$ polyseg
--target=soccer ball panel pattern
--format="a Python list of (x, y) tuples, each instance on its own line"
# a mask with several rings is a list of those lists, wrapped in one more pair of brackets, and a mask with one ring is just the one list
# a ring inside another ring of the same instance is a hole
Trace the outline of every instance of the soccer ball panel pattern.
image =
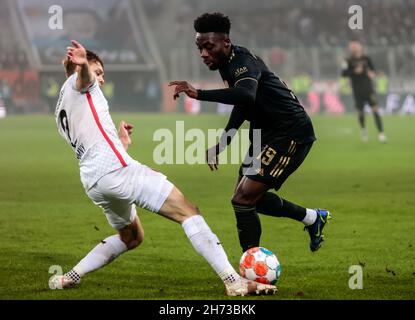
[(278, 281), (281, 273), (280, 264), (275, 254), (271, 251), (265, 248), (261, 247), (256, 247), (247, 250), (242, 256), (239, 263), (240, 271), (241, 276), (247, 279), (255, 281), (266, 284), (276, 284)]

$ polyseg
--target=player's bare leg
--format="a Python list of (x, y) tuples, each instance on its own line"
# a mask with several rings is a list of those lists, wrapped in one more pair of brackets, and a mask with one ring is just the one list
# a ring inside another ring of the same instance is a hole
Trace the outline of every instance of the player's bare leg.
[(273, 294), (277, 292), (277, 287), (270, 285), (266, 285), (254, 282), (241, 277), (235, 270), (229, 262), (226, 254), (219, 240), (206, 223), (203, 217), (201, 216), (197, 207), (190, 203), (175, 186), (169, 196), (159, 211), (159, 214), (169, 219), (181, 224), (186, 234), (196, 251), (205, 258), (225, 284), (226, 291), (227, 295), (234, 296), (243, 296), (249, 294)]
[(376, 105), (374, 106), (372, 106), (372, 111), (375, 121), (376, 126), (378, 131), (378, 138), (381, 143), (385, 143), (387, 142), (383, 127), (383, 125), (380, 113), (379, 107)]
[(118, 230), (118, 234), (113, 235), (103, 240), (95, 247), (74, 267), (70, 271), (63, 275), (58, 275), (52, 278), (50, 284), (51, 288), (60, 289), (71, 288), (79, 284), (83, 276), (98, 269), (103, 267), (111, 262), (120, 255), (128, 250), (134, 249), (140, 245), (144, 239), (144, 230), (138, 217), (136, 216), (132, 223)]

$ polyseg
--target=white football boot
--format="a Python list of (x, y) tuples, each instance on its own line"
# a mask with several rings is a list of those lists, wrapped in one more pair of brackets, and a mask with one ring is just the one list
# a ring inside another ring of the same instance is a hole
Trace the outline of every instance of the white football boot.
[(81, 279), (81, 277), (74, 271), (72, 270), (67, 273), (63, 275), (56, 275), (52, 277), (49, 281), (49, 287), (52, 289), (63, 289), (72, 288), (76, 286), (80, 283)]
[(361, 138), (362, 142), (366, 142), (364, 143), (368, 142), (369, 138), (367, 129), (365, 128), (361, 130)]
[(252, 294), (261, 295), (265, 294), (266, 295), (270, 295), (277, 294), (278, 290), (276, 286), (272, 285), (259, 283), (254, 281), (248, 280), (242, 277), (241, 277), (233, 283), (225, 285), (226, 291), (227, 296), (243, 296)]
[(385, 135), (382, 131), (382, 133), (379, 133), (378, 140), (379, 138), (379, 142), (383, 143), (387, 143), (387, 140)]

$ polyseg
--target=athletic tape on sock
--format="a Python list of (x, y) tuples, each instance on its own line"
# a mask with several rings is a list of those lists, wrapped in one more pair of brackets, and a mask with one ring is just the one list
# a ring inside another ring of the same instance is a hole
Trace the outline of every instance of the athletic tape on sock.
[(195, 215), (185, 220), (182, 224), (182, 226), (187, 236), (190, 238), (196, 234), (201, 232), (204, 231), (210, 231), (210, 229), (206, 223), (202, 215)]

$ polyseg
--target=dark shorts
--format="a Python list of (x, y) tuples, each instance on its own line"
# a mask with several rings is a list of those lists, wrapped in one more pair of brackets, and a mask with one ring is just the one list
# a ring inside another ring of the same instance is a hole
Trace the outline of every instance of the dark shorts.
[(377, 105), (378, 104), (375, 92), (373, 91), (366, 91), (368, 92), (363, 92), (355, 93), (354, 96), (356, 107), (357, 110), (362, 111), (363, 111), (364, 107), (366, 103), (370, 105), (372, 107)]
[(250, 179), (260, 182), (278, 190), (286, 180), (303, 162), (312, 147), (313, 143), (299, 144), (292, 140), (285, 139), (283, 140), (275, 140), (264, 145), (259, 155), (254, 158), (250, 163), (245, 162), (240, 166), (239, 174), (246, 176)]

